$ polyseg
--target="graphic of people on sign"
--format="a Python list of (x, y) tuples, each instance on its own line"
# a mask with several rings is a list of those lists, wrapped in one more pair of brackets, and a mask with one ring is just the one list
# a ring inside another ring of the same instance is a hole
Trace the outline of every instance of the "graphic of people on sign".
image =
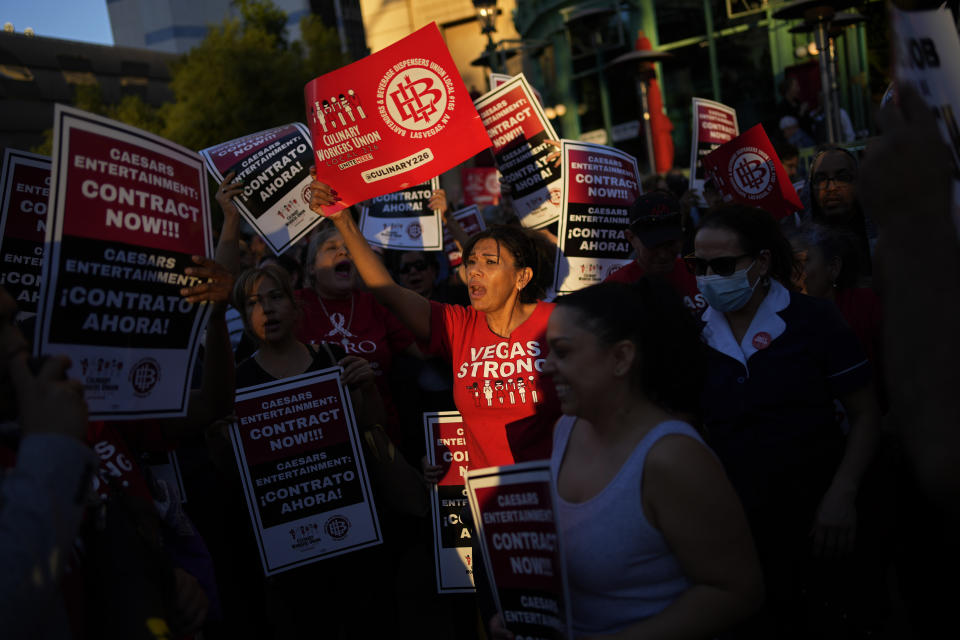
[(515, 384), (519, 394), (521, 403), (526, 403), (526, 386), (523, 377), (517, 376)]
[(353, 109), (343, 93), (339, 94), (338, 103), (342, 111), (346, 113), (351, 122), (356, 122), (356, 118), (353, 113)]
[(348, 121), (352, 123), (365, 118), (366, 115), (354, 90), (350, 88), (346, 94), (341, 93), (337, 96), (331, 96), (329, 100), (316, 101), (311, 109), (312, 115), (320, 125), (325, 134), (332, 129), (348, 126)]
[(323, 125), (324, 132), (328, 132), (328, 128), (336, 128), (336, 122), (333, 118), (333, 106), (325, 99), (322, 104), (322, 115), (319, 116)]
[(319, 122), (320, 126), (322, 127), (324, 132), (327, 132), (327, 128), (326, 119), (320, 101), (315, 101), (312, 110), (315, 121)]
[(347, 123), (342, 110), (339, 102), (335, 96), (331, 96), (330, 103), (335, 111), (339, 119), (342, 126), (346, 126)]
[(348, 89), (348, 100), (351, 105), (355, 108), (361, 119), (366, 118), (364, 111), (360, 103), (359, 97), (358, 97), (353, 89)]

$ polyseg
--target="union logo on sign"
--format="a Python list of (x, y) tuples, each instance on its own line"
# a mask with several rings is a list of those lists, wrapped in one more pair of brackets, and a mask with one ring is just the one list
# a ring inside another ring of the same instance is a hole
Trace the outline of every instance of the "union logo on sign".
[(751, 199), (760, 199), (772, 192), (776, 179), (776, 175), (772, 160), (766, 152), (756, 147), (744, 147), (736, 151), (731, 158), (728, 167), (733, 188), (742, 196)]
[(341, 540), (346, 537), (351, 527), (351, 523), (345, 516), (339, 515), (334, 515), (326, 521), (324, 527), (327, 534), (335, 540)]
[(381, 105), (381, 114), (391, 124), (413, 132), (425, 132), (446, 123), (445, 113), (453, 106), (453, 85), (446, 71), (433, 61), (428, 67), (412, 63), (408, 60), (398, 64), (385, 76), (378, 91), (378, 101)]
[(135, 395), (142, 397), (149, 395), (160, 380), (160, 373), (161, 369), (159, 364), (155, 359), (147, 357), (142, 359), (135, 364), (131, 370), (129, 377)]

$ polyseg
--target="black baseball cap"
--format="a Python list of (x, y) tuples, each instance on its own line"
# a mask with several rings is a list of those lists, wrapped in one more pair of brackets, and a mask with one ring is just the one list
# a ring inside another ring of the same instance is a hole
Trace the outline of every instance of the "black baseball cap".
[(676, 240), (682, 237), (681, 206), (679, 199), (669, 191), (657, 190), (639, 196), (631, 206), (628, 213), (630, 230), (636, 235), (645, 247), (652, 248), (664, 243)]

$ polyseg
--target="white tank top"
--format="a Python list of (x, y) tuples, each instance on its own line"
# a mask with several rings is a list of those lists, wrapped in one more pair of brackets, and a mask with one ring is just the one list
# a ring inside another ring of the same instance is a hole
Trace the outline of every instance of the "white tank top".
[[(558, 525), (561, 532), (571, 598), (574, 632), (578, 634), (596, 634), (611, 633), (661, 612), (690, 586), (683, 574), (676, 556), (670, 551), (662, 534), (647, 521), (643, 511), (642, 488), (644, 464), (648, 452), (659, 439), (677, 433), (704, 443), (693, 427), (683, 421), (668, 421), (659, 424), (643, 437), (611, 482), (596, 495), (582, 503), (570, 503), (558, 497)], [(562, 416), (555, 426), (551, 472), (556, 487), (559, 469), (576, 417)]]

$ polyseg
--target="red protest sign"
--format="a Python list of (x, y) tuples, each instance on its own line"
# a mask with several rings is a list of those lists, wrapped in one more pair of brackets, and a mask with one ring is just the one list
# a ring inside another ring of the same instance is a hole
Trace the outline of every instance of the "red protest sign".
[(436, 25), (432, 23), (383, 50), (311, 81), (305, 87), (306, 110), (313, 140), (318, 179), (336, 188), (341, 202), (323, 209), (328, 214), (355, 203), (421, 183), (455, 166), (490, 146), (490, 141)]
[(515, 635), (548, 639), (572, 638), (571, 611), (565, 564), (556, 518), (556, 501), (548, 461), (536, 461), (501, 467), (490, 467), (468, 471), (466, 478), (467, 493), (488, 574), (494, 586), (494, 598), (504, 623)]
[(708, 176), (712, 178), (726, 201), (736, 202), (764, 209), (778, 219), (804, 208), (762, 126), (758, 124), (732, 140), (722, 145), (703, 159), (703, 165)]
[(693, 115), (691, 154), (690, 189), (695, 191), (702, 205), (706, 203), (702, 196), (704, 180), (703, 158), (723, 144), (735, 138), (740, 133), (735, 109), (721, 103), (701, 98), (694, 97), (692, 101)]
[(501, 187), (497, 169), (492, 167), (462, 167), (461, 172), (461, 177), (464, 206), (476, 205), (481, 206), (494, 205), (498, 204), (501, 196)]
[[(486, 229), (486, 224), (476, 205), (471, 205), (451, 214), (456, 221), (460, 224), (464, 231), (468, 236), (472, 236)], [(462, 260), (462, 253), (452, 235), (446, 226), (444, 228), (444, 249), (446, 252), (451, 266), (456, 267), (460, 265)]]

